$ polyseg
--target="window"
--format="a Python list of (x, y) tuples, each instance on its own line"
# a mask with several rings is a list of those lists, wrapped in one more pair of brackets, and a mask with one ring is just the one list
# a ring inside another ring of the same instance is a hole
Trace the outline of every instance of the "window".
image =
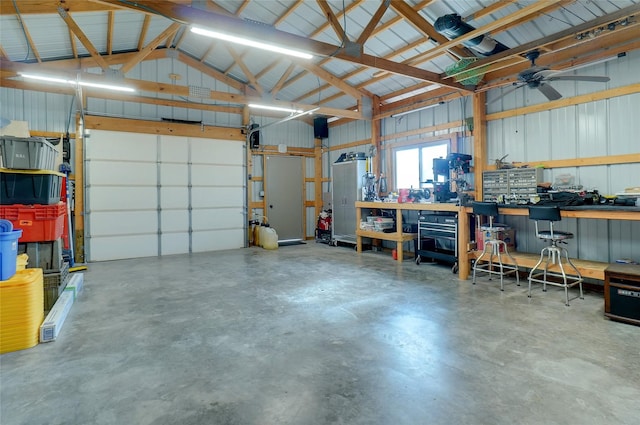
[(435, 142), (422, 145), (417, 147), (415, 146), (395, 150), (395, 180), (396, 188), (418, 188), (425, 187), (424, 182), (434, 179), (433, 168), (433, 160), (437, 158), (447, 158), (449, 147), (449, 141), (445, 142)]

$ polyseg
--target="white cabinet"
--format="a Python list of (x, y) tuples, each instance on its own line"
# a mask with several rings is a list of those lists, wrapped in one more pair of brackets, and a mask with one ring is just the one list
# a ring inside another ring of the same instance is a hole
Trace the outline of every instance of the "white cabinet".
[(366, 159), (355, 159), (348, 161), (340, 162), (332, 164), (332, 197), (333, 201), (332, 224), (332, 242), (337, 242), (356, 243), (356, 215), (355, 202), (362, 199), (362, 185), (363, 177), (366, 172)]

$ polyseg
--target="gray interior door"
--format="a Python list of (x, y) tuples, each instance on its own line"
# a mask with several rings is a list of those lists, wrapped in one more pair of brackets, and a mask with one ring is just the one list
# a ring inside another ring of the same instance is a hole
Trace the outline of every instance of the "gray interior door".
[(298, 241), (304, 239), (303, 224), (303, 181), (302, 158), (290, 156), (267, 156), (265, 167), (265, 189), (266, 215), (270, 224), (277, 232), (279, 242)]

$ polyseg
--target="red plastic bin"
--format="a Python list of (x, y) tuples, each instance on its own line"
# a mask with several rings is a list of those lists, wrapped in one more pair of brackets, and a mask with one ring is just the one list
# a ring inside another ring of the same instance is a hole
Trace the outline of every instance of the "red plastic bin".
[(0, 205), (0, 218), (8, 220), (12, 222), (14, 229), (22, 229), (23, 233), (18, 242), (35, 242), (54, 241), (62, 237), (64, 229), (64, 223), (67, 209), (65, 203), (59, 202), (58, 204), (50, 205), (38, 205), (40, 204), (28, 205), (17, 204), (11, 205)]

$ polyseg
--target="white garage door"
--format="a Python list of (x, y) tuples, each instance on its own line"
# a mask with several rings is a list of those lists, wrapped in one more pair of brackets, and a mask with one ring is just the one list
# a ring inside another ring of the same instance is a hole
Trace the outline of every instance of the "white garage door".
[(95, 261), (231, 249), (244, 246), (244, 192), (243, 143), (230, 141), (92, 130), (91, 138), (86, 139), (86, 213), (85, 217), (87, 260)]

